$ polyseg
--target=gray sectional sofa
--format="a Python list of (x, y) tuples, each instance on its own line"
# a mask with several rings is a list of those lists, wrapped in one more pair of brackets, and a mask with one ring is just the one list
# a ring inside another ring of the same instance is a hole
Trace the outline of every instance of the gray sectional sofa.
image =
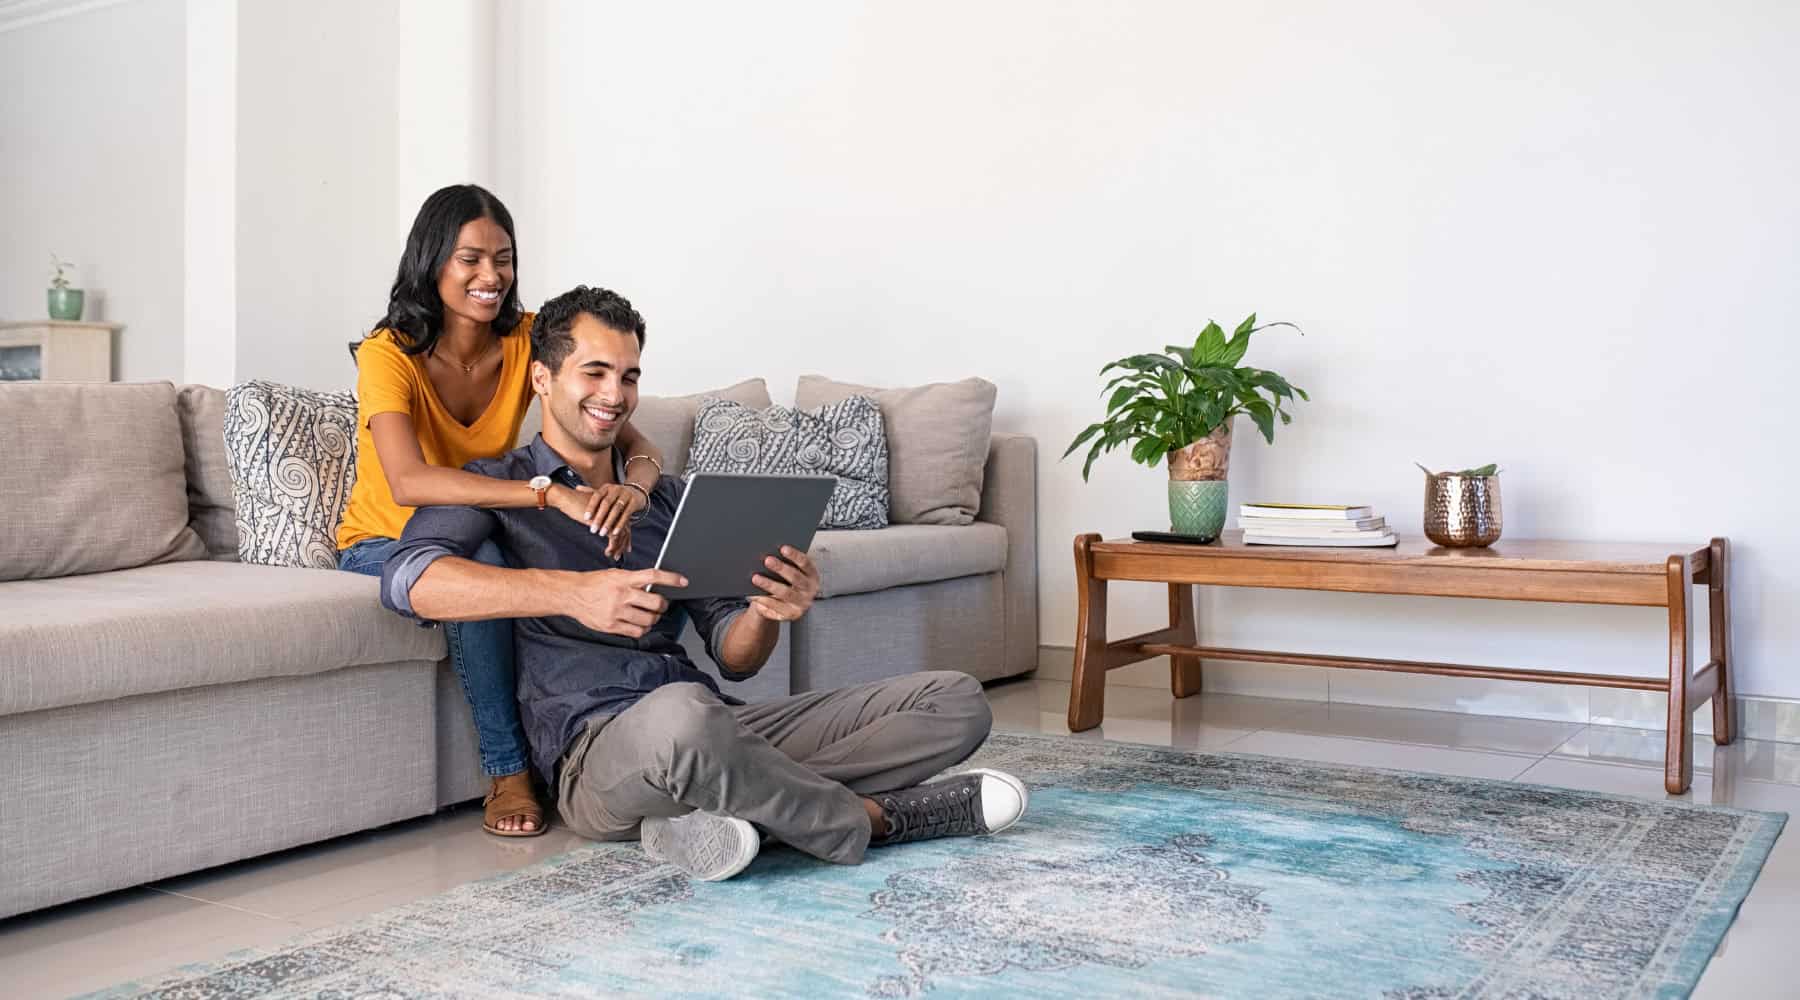
[[(222, 438), (224, 392), (209, 387), (144, 384), (0, 384), (0, 513), (0, 761), (0, 918), (418, 816), (483, 794), (472, 725), (438, 630), (418, 627), (380, 608), (375, 580), (343, 572), (239, 564), (232, 489)], [(1025, 436), (992, 435), (975, 524), (899, 525), (870, 532), (821, 532), (812, 550), (821, 567), (824, 600), (789, 632), (762, 675), (730, 689), (753, 700), (933, 668), (962, 669), (985, 681), (1033, 670), (1036, 650), (1035, 443)], [(670, 456), (685, 456), (696, 400), (645, 398), (635, 419)]]

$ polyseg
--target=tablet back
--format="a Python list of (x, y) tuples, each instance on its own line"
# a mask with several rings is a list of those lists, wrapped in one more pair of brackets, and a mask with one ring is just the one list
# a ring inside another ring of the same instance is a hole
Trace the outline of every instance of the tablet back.
[(762, 561), (786, 544), (804, 552), (809, 548), (836, 482), (835, 477), (700, 473), (690, 479), (658, 559), (657, 567), (682, 574), (690, 582), (686, 588), (654, 588), (669, 600), (749, 596), (762, 593), (750, 580), (755, 573), (769, 573)]

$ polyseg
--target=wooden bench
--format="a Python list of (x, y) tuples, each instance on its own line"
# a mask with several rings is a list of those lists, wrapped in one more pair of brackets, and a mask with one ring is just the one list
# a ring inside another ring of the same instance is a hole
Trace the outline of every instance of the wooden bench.
[[(1103, 720), (1106, 671), (1158, 656), (1170, 655), (1172, 695), (1182, 699), (1201, 691), (1201, 658), (1582, 685), (1665, 692), (1667, 697), (1666, 788), (1672, 795), (1686, 792), (1692, 780), (1693, 712), (1711, 699), (1714, 742), (1729, 745), (1734, 734), (1728, 594), (1729, 544), (1721, 537), (1700, 548), (1671, 545), (1521, 540), (1479, 549), (1440, 549), (1421, 539), (1404, 539), (1396, 549), (1302, 548), (1245, 545), (1235, 531), (1207, 546), (1102, 540), (1099, 534), (1078, 535), (1074, 545), (1079, 609), (1068, 725), (1073, 732), (1091, 729)], [(1198, 646), (1194, 585), (1267, 588), (1668, 608), (1667, 672), (1639, 677)], [(1168, 583), (1169, 627), (1109, 643), (1106, 638), (1109, 580)], [(1690, 585), (1707, 587), (1711, 655), (1705, 666), (1693, 670)]]

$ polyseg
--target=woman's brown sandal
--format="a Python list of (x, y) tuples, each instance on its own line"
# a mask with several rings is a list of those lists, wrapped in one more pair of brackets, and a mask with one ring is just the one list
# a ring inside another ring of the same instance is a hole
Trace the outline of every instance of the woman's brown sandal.
[[(542, 808), (533, 792), (529, 772), (522, 772), (493, 778), (492, 788), (484, 800), (484, 831), (496, 836), (514, 838), (539, 836), (547, 831)], [(501, 820), (512, 817), (532, 821), (536, 828), (507, 830), (497, 826)]]

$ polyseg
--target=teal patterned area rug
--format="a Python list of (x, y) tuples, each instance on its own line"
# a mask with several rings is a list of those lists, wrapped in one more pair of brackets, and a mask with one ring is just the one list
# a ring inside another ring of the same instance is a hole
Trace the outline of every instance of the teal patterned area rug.
[(1033, 789), (1030, 812), (999, 837), (942, 841), (872, 851), (861, 867), (834, 867), (774, 846), (734, 881), (701, 884), (647, 860), (635, 845), (597, 845), (293, 942), (96, 994), (102, 997), (334, 998), (670, 996), (1195, 997), (1684, 997), (1693, 987), (1762, 866), (1786, 816), (1514, 784), (1039, 736), (994, 735), (976, 760), (1020, 775)]

